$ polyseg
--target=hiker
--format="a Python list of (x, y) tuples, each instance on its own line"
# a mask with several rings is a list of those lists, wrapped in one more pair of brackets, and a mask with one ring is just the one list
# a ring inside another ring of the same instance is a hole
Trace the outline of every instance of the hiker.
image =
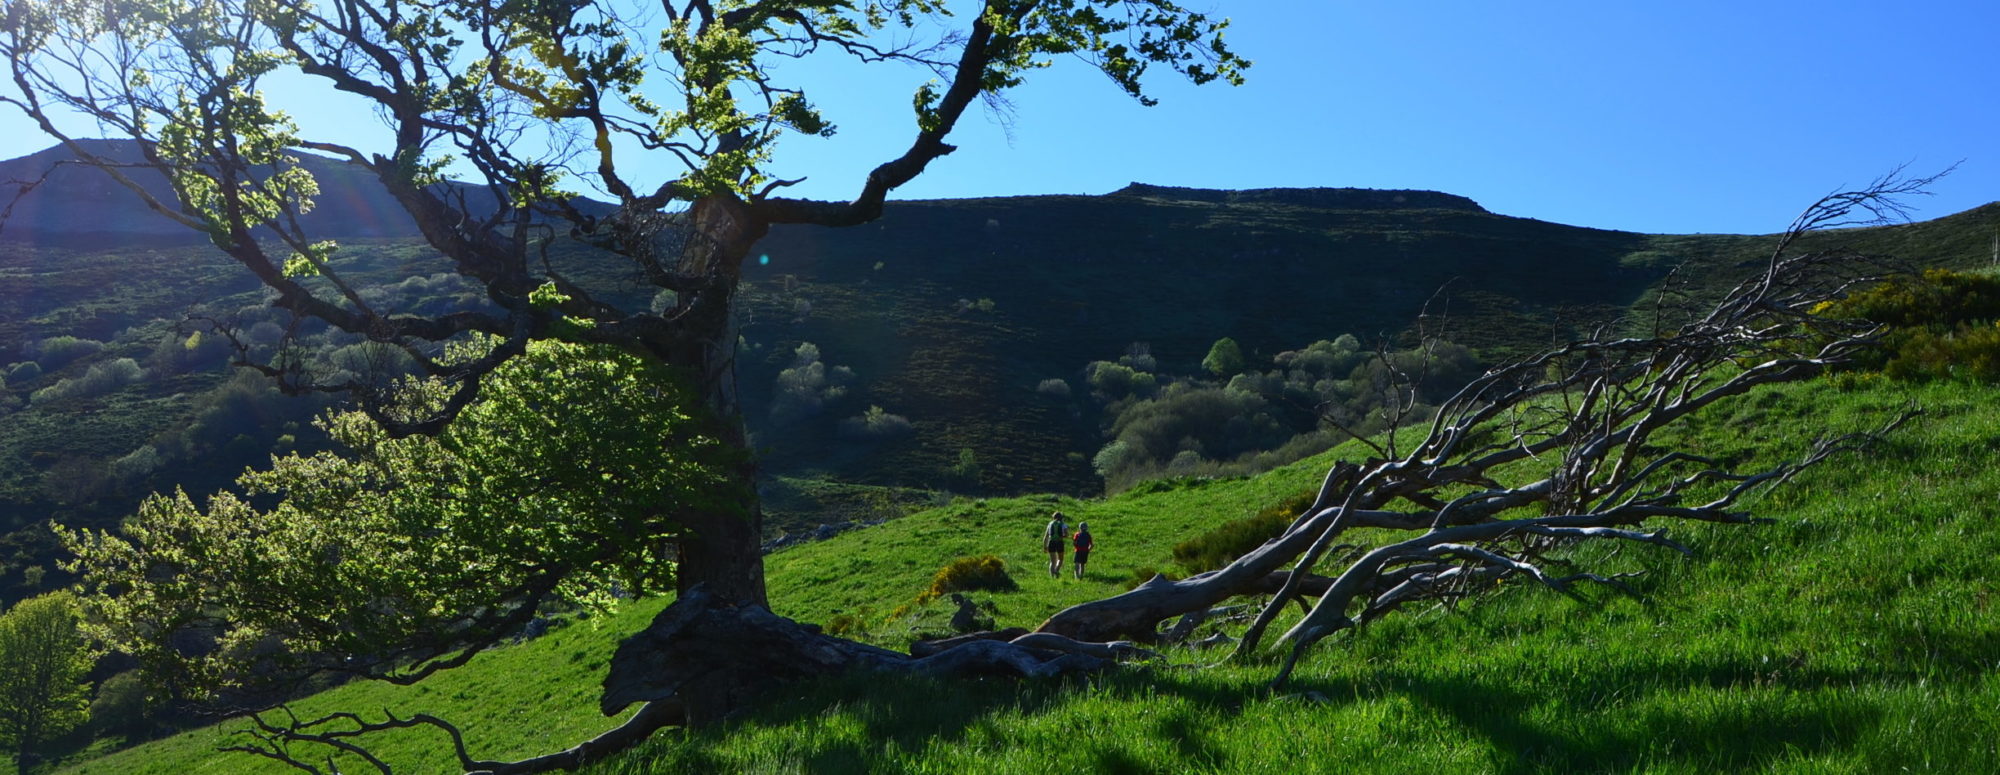
[(1049, 556), (1049, 572), (1052, 577), (1059, 577), (1065, 545), (1069, 537), (1069, 532), (1064, 520), (1064, 516), (1060, 511), (1056, 511), (1047, 525), (1042, 536), (1042, 543)]
[(1085, 567), (1089, 554), (1094, 546), (1093, 538), (1089, 530), (1087, 522), (1080, 522), (1073, 538), (1074, 557), (1073, 564), (1073, 571), (1076, 579), (1082, 579), (1085, 574)]

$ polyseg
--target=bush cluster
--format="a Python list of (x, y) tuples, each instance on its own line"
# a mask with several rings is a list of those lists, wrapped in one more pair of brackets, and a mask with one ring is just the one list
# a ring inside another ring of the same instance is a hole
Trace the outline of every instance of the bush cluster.
[(1306, 491), (1265, 509), (1250, 517), (1226, 522), (1209, 531), (1175, 545), (1171, 550), (1174, 560), (1190, 574), (1218, 569), (1283, 533), (1303, 510), (1311, 506), (1317, 494), (1312, 491)]
[(907, 435), (915, 431), (911, 421), (905, 416), (888, 412), (878, 405), (871, 405), (867, 411), (860, 416), (848, 418), (841, 421), (838, 431), (843, 437), (862, 440), (876, 440), (893, 438)]
[(1362, 348), (1356, 337), (1345, 335), (1274, 355), (1267, 370), (1242, 370), (1241, 348), (1228, 338), (1216, 342), (1198, 375), (1150, 374), (1159, 365), (1145, 346), (1137, 345), (1117, 362), (1095, 361), (1085, 368), (1086, 379), (1102, 408), (1107, 441), (1090, 462), (1112, 493), (1156, 476), (1246, 476), (1320, 452), (1352, 434), (1373, 435), (1398, 422), (1422, 422), (1434, 406), (1481, 371), (1469, 349), (1446, 342), (1429, 342), (1417, 349), (1379, 352)]
[(1878, 350), (1861, 358), (1860, 367), (1879, 370), (1889, 378), (1910, 381), (1950, 379), (2000, 383), (2000, 283), (2000, 277), (1932, 268), (1919, 275), (1900, 276), (1862, 290), (1818, 310), (1823, 314), (1864, 319), (1889, 327)]
[(103, 342), (66, 335), (59, 335), (43, 339), (28, 348), (31, 354), (44, 371), (53, 371), (82, 358), (95, 354), (105, 347)]
[(79, 377), (62, 379), (55, 384), (36, 391), (31, 395), (31, 401), (36, 404), (103, 395), (144, 379), (146, 373), (133, 358), (119, 358), (91, 366), (85, 374)]
[(1003, 561), (995, 555), (987, 555), (959, 558), (942, 567), (934, 576), (929, 588), (919, 595), (917, 603), (922, 604), (950, 593), (981, 590), (998, 591), (1010, 591), (1018, 589), (1018, 585), (1007, 572)]
[(847, 395), (847, 384), (854, 380), (854, 372), (846, 366), (829, 367), (822, 359), (819, 346), (805, 341), (795, 349), (792, 365), (781, 371), (777, 379), (770, 415), (774, 425), (784, 425), (817, 415), (830, 403), (835, 402)]
[(7, 380), (17, 386), (23, 386), (40, 378), (44, 372), (42, 368), (37, 362), (31, 360), (14, 363), (7, 367), (5, 374)]

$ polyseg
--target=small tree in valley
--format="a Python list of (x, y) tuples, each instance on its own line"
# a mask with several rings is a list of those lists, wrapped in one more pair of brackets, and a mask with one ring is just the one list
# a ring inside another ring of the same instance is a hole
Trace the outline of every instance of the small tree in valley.
[(79, 628), (76, 598), (64, 591), (23, 600), (0, 616), (0, 742), (11, 747), (16, 766), (25, 773), (43, 744), (78, 727), (86, 718), (89, 696), (86, 678), (94, 658)]

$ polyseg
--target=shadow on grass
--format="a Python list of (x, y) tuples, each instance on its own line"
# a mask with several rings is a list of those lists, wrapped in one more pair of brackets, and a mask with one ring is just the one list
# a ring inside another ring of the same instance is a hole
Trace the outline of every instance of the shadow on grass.
[[(1759, 677), (1745, 665), (1688, 663), (1650, 668), (1614, 668), (1579, 675), (1550, 692), (1525, 691), (1503, 676), (1406, 674), (1385, 678), (1383, 694), (1401, 695), (1438, 714), (1487, 745), (1489, 759), (1501, 773), (1632, 771), (1669, 763), (1711, 771), (1748, 771), (1786, 755), (1813, 755), (1844, 749), (1874, 727), (1882, 714), (1870, 700), (1836, 689), (1881, 680), (1883, 676), (1842, 673), (1779, 678)], [(1740, 692), (1731, 702), (1719, 703), (1689, 700), (1706, 689)], [(1800, 691), (1813, 695), (1809, 701), (1799, 702)]]
[[(1401, 698), (1435, 715), (1448, 729), (1439, 734), (1481, 749), (1497, 771), (1505, 773), (1626, 771), (1664, 765), (1719, 771), (1755, 769), (1787, 756), (1812, 756), (1849, 750), (1879, 724), (1884, 712), (1865, 687), (1903, 685), (1909, 677), (1892, 671), (1836, 671), (1741, 660), (1689, 660), (1653, 664), (1606, 664), (1501, 675), (1451, 667), (1427, 671), (1393, 667), (1361, 677), (1299, 678), (1288, 691), (1337, 698), (1325, 706), (1296, 702), (1294, 713), (1310, 715), (1318, 708)], [(713, 748), (744, 736), (761, 759), (783, 762), (784, 768), (819, 773), (899, 771), (933, 744), (995, 746), (1033, 752), (1038, 745), (1083, 746), (1093, 772), (1229, 771), (1230, 762), (1214, 724), (1271, 701), (1258, 677), (1216, 680), (1176, 669), (1155, 669), (1060, 681), (956, 680), (857, 674), (829, 680), (723, 728), (657, 741), (609, 773), (732, 770)], [(1102, 722), (1103, 711), (1091, 711), (1092, 722), (1128, 725), (1089, 742), (1047, 742), (1044, 731), (1019, 732), (1004, 717), (1044, 715), (1085, 697), (1150, 709)], [(1119, 743), (1126, 740), (1164, 741), (1174, 755), (1167, 761), (1144, 761)], [(860, 724), (828, 739), (818, 739), (814, 724)], [(1978, 683), (1976, 672), (1948, 677), (1949, 682)], [(1184, 701), (1162, 708), (1162, 696)]]

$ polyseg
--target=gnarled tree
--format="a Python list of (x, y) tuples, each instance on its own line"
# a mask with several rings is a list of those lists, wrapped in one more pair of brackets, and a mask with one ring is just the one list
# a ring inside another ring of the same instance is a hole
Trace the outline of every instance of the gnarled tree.
[[(1020, 84), (1029, 72), (1067, 54), (1097, 68), (1125, 93), (1146, 102), (1140, 82), (1156, 66), (1198, 82), (1239, 81), (1247, 64), (1222, 42), (1224, 22), (1167, 0), (726, 0), (665, 0), (657, 5), (558, 0), (164, 0), (102, 3), (0, 0), (0, 47), (8, 61), (0, 98), (165, 217), (205, 237), (274, 292), (276, 307), (403, 352), (443, 393), (424, 413), (400, 412), (394, 392), (369, 379), (325, 379), (283, 346), (266, 360), (239, 346), (238, 365), (264, 372), (289, 391), (346, 391), (391, 437), (438, 433), (475, 402), (495, 371), (549, 339), (612, 347), (683, 371), (726, 445), (746, 447), (733, 378), (732, 304), (748, 250), (774, 224), (856, 225), (879, 217), (886, 196), (955, 148), (946, 141), (969, 107)], [(782, 137), (833, 132), (808, 93), (782, 79), (774, 62), (838, 56), (873, 65), (908, 65), (927, 81), (914, 90), (910, 141), (869, 172), (850, 201), (791, 199), (769, 170)], [(379, 182), (455, 272), (481, 286), (491, 307), (434, 314), (378, 307), (341, 274), (336, 245), (309, 225), (318, 184), (299, 155), (326, 156)], [(764, 587), (751, 457), (744, 455), (728, 474), (735, 497), (660, 504), (652, 517), (671, 524), (678, 586), (748, 610), (765, 606)], [(328, 136), (269, 107), (263, 91), (282, 80), (286, 89), (319, 88), (364, 101), (382, 121), (372, 137)], [(673, 295), (668, 308), (624, 307), (563, 273), (549, 253), (560, 239), (583, 243), (601, 259)], [(697, 720), (731, 711), (737, 693), (687, 687), (674, 698)], [(137, 142), (137, 159), (111, 157), (70, 130), (78, 125)], [(447, 342), (477, 347), (471, 358), (443, 357)], [(603, 208), (579, 198), (584, 193), (612, 200)]]
[[(483, 378), (539, 338), (617, 346), (691, 372), (706, 410), (726, 420), (725, 441), (744, 446), (733, 376), (732, 304), (747, 251), (774, 224), (856, 225), (879, 217), (886, 195), (955, 149), (945, 139), (976, 100), (998, 96), (1059, 55), (1075, 55), (1142, 101), (1141, 78), (1156, 65), (1198, 81), (1239, 80), (1246, 64), (1221, 41), (1224, 23), (1166, 0), (752, 1), (669, 0), (655, 6), (563, 0), (143, 0), (108, 4), (7, 0), (0, 9), (0, 42), (11, 86), (0, 95), (82, 159), (143, 198), (152, 209), (202, 234), (276, 293), (276, 306), (366, 339), (404, 348), (424, 372), (451, 385), (449, 398), (424, 417), (397, 416), (382, 390), (361, 380), (324, 384), (294, 359), (241, 360), (293, 391), (349, 391), (393, 434), (434, 433), (476, 397)], [(319, 191), (298, 152), (328, 154), (377, 180), (410, 215), (427, 243), (483, 289), (494, 308), (429, 315), (376, 307), (343, 278), (333, 260), (339, 246), (312, 233), (304, 218)], [(818, 56), (911, 66), (927, 80), (915, 92), (911, 143), (868, 173), (853, 200), (832, 202), (787, 198), (769, 170), (781, 137), (834, 132), (806, 92), (781, 80), (775, 62)], [(727, 510), (680, 509), (680, 582), (744, 604), (765, 601), (755, 500)], [(374, 137), (325, 137), (267, 106), (261, 90), (280, 77), (362, 99), (383, 119)], [(666, 310), (622, 308), (559, 272), (547, 253), (558, 237), (576, 239), (677, 300)], [(137, 162), (103, 156), (67, 131), (75, 118), (140, 144)], [(436, 344), (489, 336), (482, 356), (463, 362), (439, 360)], [(608, 211), (578, 200), (578, 191), (611, 198)], [(448, 168), (474, 179), (447, 185), (439, 176)], [(673, 170), (649, 177), (638, 158)]]

